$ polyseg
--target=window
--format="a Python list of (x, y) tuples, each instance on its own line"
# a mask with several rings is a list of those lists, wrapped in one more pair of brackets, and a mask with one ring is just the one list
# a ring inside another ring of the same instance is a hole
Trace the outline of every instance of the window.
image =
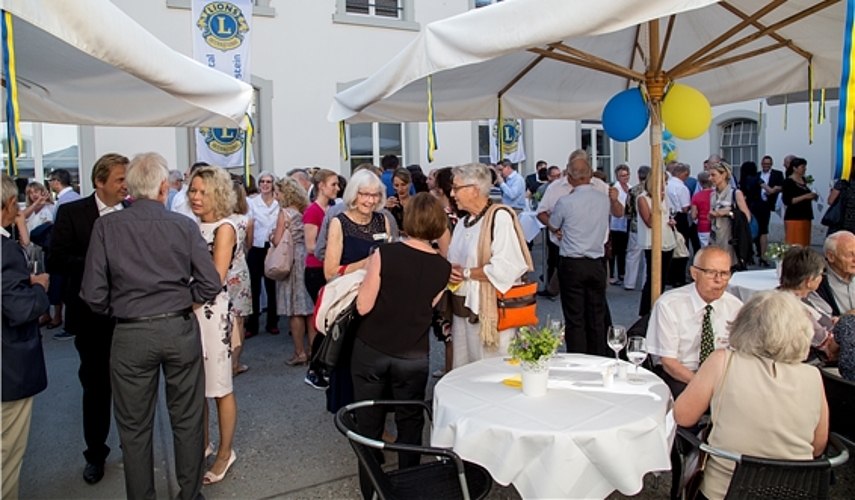
[(724, 123), (720, 127), (720, 154), (724, 158), (735, 168), (739, 166), (744, 162), (751, 161), (757, 162), (758, 148), (758, 143), (757, 122), (749, 119), (736, 119)]
[(587, 152), (591, 160), (591, 165), (594, 170), (600, 170), (605, 172), (610, 180), (612, 176), (612, 141), (603, 129), (602, 124), (598, 122), (583, 122), (581, 126), (581, 148)]
[(478, 124), (478, 162), (487, 165), (491, 164), (490, 146), (491, 136), (489, 125), (489, 122), (485, 121), (480, 121)]
[(474, 0), (474, 7), (477, 8), (485, 7), (502, 1), (503, 0)]
[(400, 0), (345, 0), (347, 13), (367, 15), (400, 19), (402, 9)]
[(336, 0), (336, 12), (333, 16), (333, 23), (352, 24), (365, 26), (400, 29), (417, 31), (421, 28), (414, 20), (414, 0)]
[(382, 157), (388, 154), (392, 154), (398, 156), (401, 165), (405, 165), (405, 153), (403, 143), (403, 127), (401, 123), (367, 123), (349, 125), (349, 136), (348, 141), (350, 165), (351, 171), (363, 163), (370, 163), (379, 167)]
[[(17, 159), (18, 173), (18, 178), (42, 182), (49, 177), (52, 171), (60, 168), (68, 170), (72, 178), (72, 186), (79, 191), (80, 163), (78, 140), (78, 127), (74, 125), (46, 124), (21, 122), (21, 134), (24, 142), (22, 153)], [(5, 122), (2, 130), (3, 154), (4, 171), (7, 164), (8, 146), (6, 139), (6, 129)]]

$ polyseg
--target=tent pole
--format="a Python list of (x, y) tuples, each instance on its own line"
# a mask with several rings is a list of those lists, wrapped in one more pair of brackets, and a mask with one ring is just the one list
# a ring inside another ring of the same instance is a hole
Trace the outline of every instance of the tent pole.
[[(650, 126), (651, 166), (652, 184), (656, 192), (650, 194), (652, 202), (651, 227), (651, 269), (649, 269), (651, 285), (651, 307), (661, 294), (661, 285), (663, 277), (661, 245), (662, 239), (662, 209), (660, 191), (663, 181), (661, 145), (662, 136), (661, 101), (664, 95), (665, 81), (661, 74), (650, 72), (646, 75), (646, 84), (648, 95), (651, 120)], [(650, 57), (649, 68), (659, 68), (660, 51), (659, 44), (659, 19), (648, 22), (649, 31)]]

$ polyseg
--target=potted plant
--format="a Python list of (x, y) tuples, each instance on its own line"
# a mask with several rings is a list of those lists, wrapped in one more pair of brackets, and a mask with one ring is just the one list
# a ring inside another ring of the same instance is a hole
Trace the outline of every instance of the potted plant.
[(547, 326), (527, 326), (520, 328), (511, 341), (508, 350), (510, 355), (519, 361), (521, 368), (523, 393), (529, 396), (540, 396), (545, 395), (549, 369), (549, 360), (561, 344), (564, 338), (564, 329), (560, 322), (556, 321), (552, 322), (547, 321)]

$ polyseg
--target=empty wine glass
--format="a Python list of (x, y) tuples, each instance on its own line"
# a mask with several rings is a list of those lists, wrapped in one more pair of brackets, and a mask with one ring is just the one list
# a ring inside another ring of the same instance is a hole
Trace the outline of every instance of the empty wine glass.
[(627, 328), (621, 325), (613, 325), (608, 328), (607, 337), (607, 343), (611, 349), (615, 352), (616, 366), (619, 365), (619, 352), (626, 346), (627, 340)]
[(635, 370), (634, 377), (629, 378), (628, 382), (634, 384), (641, 384), (645, 383), (643, 379), (638, 376), (638, 367), (646, 358), (648, 354), (646, 343), (646, 338), (638, 336), (629, 337), (627, 348), (627, 357), (635, 366)]

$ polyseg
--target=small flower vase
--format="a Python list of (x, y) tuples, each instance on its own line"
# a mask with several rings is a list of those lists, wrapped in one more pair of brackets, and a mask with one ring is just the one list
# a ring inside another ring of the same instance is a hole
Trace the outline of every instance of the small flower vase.
[(536, 362), (520, 361), (522, 377), (522, 390), (525, 395), (532, 397), (537, 397), (545, 395), (547, 391), (547, 385), (549, 373), (549, 359), (545, 357)]

